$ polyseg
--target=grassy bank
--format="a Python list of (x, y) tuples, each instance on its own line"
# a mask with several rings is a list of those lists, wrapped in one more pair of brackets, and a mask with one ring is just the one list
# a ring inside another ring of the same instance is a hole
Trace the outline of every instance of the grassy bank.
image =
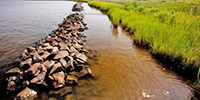
[(87, 3), (91, 6), (94, 6), (108, 12), (110, 18), (115, 25), (121, 23), (129, 32), (134, 34), (134, 39), (135, 43), (141, 46), (147, 46), (155, 57), (162, 62), (166, 63), (170, 68), (175, 70), (179, 73), (183, 74), (193, 82), (195, 82), (197, 87), (200, 83), (199, 79), (200, 53), (200, 26), (199, 7), (198, 2), (168, 2), (164, 3), (152, 2), (127, 2), (122, 5), (116, 3), (112, 3), (96, 1), (90, 1)]

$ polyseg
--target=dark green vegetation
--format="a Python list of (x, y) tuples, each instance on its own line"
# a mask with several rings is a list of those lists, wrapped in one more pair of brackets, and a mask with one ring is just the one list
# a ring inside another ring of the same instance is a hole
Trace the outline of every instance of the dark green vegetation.
[(114, 25), (115, 24), (122, 24), (123, 28), (134, 34), (134, 40), (136, 44), (144, 47), (148, 47), (153, 55), (159, 60), (164, 63), (172, 69), (188, 78), (193, 82), (198, 88), (200, 83), (199, 79), (200, 67), (199, 69), (200, 63), (200, 16), (199, 18), (200, 11), (199, 7), (198, 2), (168, 2), (164, 3), (152, 2), (129, 2), (131, 1), (126, 2), (122, 5), (116, 3), (112, 3), (96, 1), (89, 1), (88, 4), (95, 7), (99, 8), (104, 11), (108, 11), (108, 14)]

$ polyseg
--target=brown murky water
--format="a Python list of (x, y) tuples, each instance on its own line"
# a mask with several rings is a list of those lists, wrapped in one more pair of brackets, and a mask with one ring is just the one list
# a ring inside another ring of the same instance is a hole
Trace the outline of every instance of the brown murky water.
[[(89, 29), (83, 33), (87, 36), (87, 40), (85, 48), (89, 51), (86, 55), (88, 56), (87, 62), (93, 72), (92, 77), (85, 77), (79, 80), (79, 83), (75, 86), (73, 86), (72, 94), (68, 95), (62, 97), (58, 95), (54, 95), (53, 97), (48, 97), (47, 93), (40, 94), (46, 98), (51, 98), (64, 99), (71, 98), (71, 100), (143, 100), (147, 99), (154, 100), (189, 100), (193, 98), (193, 93), (189, 83), (174, 73), (170, 71), (165, 69), (151, 57), (151, 55), (148, 51), (142, 50), (137, 47), (133, 44), (132, 36), (120, 27), (116, 28), (113, 28), (108, 16), (95, 9), (90, 8), (85, 2), (83, 5), (85, 9), (83, 13), (85, 16), (85, 21), (88, 25)], [(70, 13), (71, 8), (75, 2), (61, 1), (56, 1), (52, 2), (48, 1), (38, 2), (28, 2), (18, 1), (17, 3), (25, 5), (21, 9), (38, 7), (41, 9), (35, 9), (35, 12), (22, 11), (24, 16), (31, 19), (27, 18), (14, 19), (15, 25), (11, 24), (14, 30), (10, 30), (9, 28), (2, 25), (3, 20), (0, 20), (1, 27), (0, 34), (1, 50), (1, 55), (0, 60), (5, 66), (6, 59), (12, 58), (14, 56), (16, 57), (24, 48), (31, 45), (41, 39), (47, 36), (48, 32), (58, 27), (56, 25), (62, 21), (62, 18), (66, 17), (66, 13)], [(29, 13), (33, 14), (37, 13), (35, 16), (30, 16)], [(20, 28), (18, 24), (22, 24)], [(39, 16), (38, 13), (42, 13)], [(2, 14), (0, 17), (3, 18)], [(4, 69), (3, 65), (1, 68)], [(5, 10), (0, 10), (2, 12)], [(11, 61), (14, 59), (10, 59)]]

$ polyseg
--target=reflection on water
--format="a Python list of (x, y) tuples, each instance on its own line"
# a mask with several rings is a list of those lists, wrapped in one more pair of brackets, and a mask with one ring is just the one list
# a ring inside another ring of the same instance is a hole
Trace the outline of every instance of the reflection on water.
[[(132, 36), (120, 27), (114, 29), (107, 15), (103, 14), (99, 11), (92, 9), (85, 3), (83, 3), (85, 10), (85, 21), (88, 25), (89, 29), (83, 33), (87, 36), (87, 40), (85, 48), (88, 50), (87, 56), (89, 57), (87, 62), (93, 72), (92, 77), (84, 77), (79, 80), (77, 85), (72, 87), (72, 94), (62, 96), (58, 95), (54, 95), (49, 97), (48, 93), (41, 93), (39, 98), (44, 99), (50, 98), (65, 99), (70, 98), (73, 100), (86, 100), (90, 99), (101, 100), (141, 100), (145, 99), (170, 100), (187, 100), (192, 98), (193, 96), (190, 86), (179, 76), (172, 72), (168, 70), (163, 70), (163, 67), (156, 62), (151, 56), (149, 52), (138, 48), (133, 44)], [(8, 59), (14, 55), (15, 57), (26, 47), (31, 45), (35, 42), (47, 36), (50, 31), (56, 28), (58, 23), (62, 22), (62, 18), (66, 16), (65, 13), (70, 12), (72, 5), (73, 7), (74, 2), (62, 1), (56, 1), (52, 2), (46, 1), (38, 2), (26, 2), (18, 1), (19, 4), (12, 9), (8, 7), (3, 8), (6, 9), (11, 9), (6, 11), (2, 10), (2, 6), (0, 6), (0, 12), (7, 15), (0, 16), (0, 19), (6, 16), (5, 20), (0, 20), (0, 29), (1, 54), (0, 61), (3, 62), (3, 60)], [(5, 28), (2, 23), (9, 24)], [(15, 9), (18, 11), (13, 11)], [(10, 23), (10, 19), (12, 19)], [(14, 15), (15, 17), (11, 16)]]

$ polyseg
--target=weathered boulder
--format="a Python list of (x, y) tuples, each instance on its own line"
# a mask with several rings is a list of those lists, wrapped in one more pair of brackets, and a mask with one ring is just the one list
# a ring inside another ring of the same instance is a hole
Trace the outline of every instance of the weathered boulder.
[(61, 52), (63, 50), (69, 50), (68, 45), (66, 43), (62, 42), (60, 43), (59, 44)]
[(70, 54), (66, 51), (59, 51), (58, 54), (53, 58), (56, 59), (60, 59), (65, 57), (69, 55)]
[(41, 58), (45, 59), (51, 54), (48, 52), (44, 52), (41, 56)]
[(46, 76), (47, 70), (46, 68), (42, 63), (39, 68), (40, 72), (38, 76), (34, 78), (29, 82), (33, 83), (38, 84), (43, 84), (44, 82), (44, 80)]
[(32, 64), (32, 58), (30, 58), (24, 61), (24, 65), (27, 65), (29, 68)]
[(17, 99), (21, 100), (25, 100), (24, 99), (26, 100), (33, 99), (37, 97), (37, 92), (33, 90), (28, 88), (27, 86), (23, 91), (22, 91), (16, 96), (15, 100), (19, 100)]
[(47, 60), (42, 64), (45, 65), (46, 69), (48, 70), (52, 69), (51, 68), (55, 63), (55, 61), (51, 60), (52, 61)]
[(59, 62), (55, 64), (54, 65), (50, 71), (49, 74), (50, 75), (55, 72), (63, 70), (62, 66), (60, 62)]
[(80, 53), (79, 53), (75, 55), (76, 58), (81, 60), (85, 62), (86, 62), (87, 58), (84, 54)]
[(36, 63), (32, 65), (29, 69), (24, 72), (29, 75), (34, 75), (35, 76), (39, 75), (40, 71), (39, 67), (42, 66), (40, 63)]
[(59, 72), (52, 74), (52, 76), (54, 79), (53, 83), (54, 87), (55, 88), (59, 88), (65, 86), (65, 75), (63, 71)]
[(35, 52), (37, 50), (33, 47), (29, 47), (26, 49), (30, 52)]
[(75, 53), (75, 55), (79, 53), (73, 46), (71, 46), (69, 51), (71, 52), (69, 53)]
[(92, 73), (91, 69), (90, 69), (86, 66), (87, 67), (83, 67), (81, 71), (79, 72), (74, 71), (69, 73), (71, 75), (73, 75), (79, 78), (84, 76), (87, 75), (91, 75)]

